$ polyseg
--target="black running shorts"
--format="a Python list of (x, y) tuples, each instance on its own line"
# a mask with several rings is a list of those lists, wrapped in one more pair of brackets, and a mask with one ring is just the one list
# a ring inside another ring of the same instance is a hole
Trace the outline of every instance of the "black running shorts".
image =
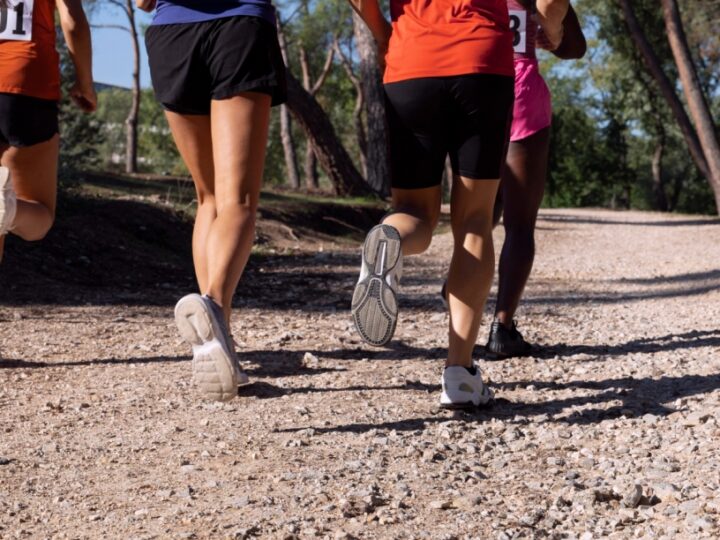
[(420, 78), (385, 84), (386, 106), (389, 132), (392, 187), (402, 189), (415, 189), (433, 187), (441, 184), (446, 156), (450, 156), (454, 174), (473, 179), (498, 179), (506, 157), (514, 100), (514, 77), (486, 74), (471, 74), (451, 77)]
[(151, 25), (146, 32), (146, 43), (153, 86), (158, 101), (168, 110), (182, 114), (209, 115), (211, 100), (221, 100), (246, 92), (259, 92), (271, 95), (273, 106), (282, 103), (286, 100), (285, 68), (278, 42), (275, 28), (268, 22), (257, 17), (235, 16), (203, 22), (161, 25)]
[(58, 105), (56, 101), (41, 99), (18, 94), (0, 93), (0, 146), (9, 145), (15, 147), (26, 147), (48, 141), (59, 131), (58, 124)]

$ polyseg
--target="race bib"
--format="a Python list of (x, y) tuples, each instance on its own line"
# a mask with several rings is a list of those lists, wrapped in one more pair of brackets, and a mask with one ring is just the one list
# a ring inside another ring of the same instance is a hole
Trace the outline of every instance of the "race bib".
[(522, 54), (527, 52), (527, 37), (526, 33), (527, 29), (527, 11), (521, 10), (509, 10), (510, 22), (510, 29), (513, 31), (514, 39), (513, 43), (515, 52)]
[(7, 6), (0, 7), (0, 40), (30, 41), (32, 37), (32, 27), (34, 0), (7, 0)]

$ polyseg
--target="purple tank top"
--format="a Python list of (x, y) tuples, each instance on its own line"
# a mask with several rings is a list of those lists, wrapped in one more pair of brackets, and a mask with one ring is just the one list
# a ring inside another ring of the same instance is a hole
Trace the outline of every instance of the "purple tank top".
[(538, 29), (538, 25), (535, 19), (535, 0), (529, 0), (526, 2), (531, 8), (527, 8), (517, 0), (507, 0), (507, 4), (510, 17), (510, 27), (514, 34), (514, 55), (516, 59), (536, 59), (536, 41)]

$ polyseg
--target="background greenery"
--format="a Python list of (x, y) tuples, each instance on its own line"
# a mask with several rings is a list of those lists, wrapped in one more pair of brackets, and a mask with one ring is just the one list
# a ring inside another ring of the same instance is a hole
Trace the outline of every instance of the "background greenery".
[[(588, 54), (580, 61), (560, 61), (546, 54), (541, 55), (542, 68), (554, 97), (553, 132), (548, 183), (544, 205), (556, 207), (597, 206), (615, 208), (658, 209), (658, 197), (652, 175), (652, 158), (662, 131), (667, 141), (663, 161), (663, 190), (671, 211), (714, 214), (714, 200), (708, 184), (695, 167), (666, 104), (658, 92), (628, 34), (616, 1), (579, 0), (576, 4), (589, 40)], [(63, 170), (81, 169), (123, 170), (125, 146), (125, 121), (131, 98), (129, 90), (113, 87), (99, 87), (99, 112), (90, 119), (62, 105)], [(307, 52), (312, 77), (318, 75), (335, 38), (355, 65), (358, 59), (353, 46), (351, 13), (347, 2), (338, 0), (286, 1), (278, 6), (287, 40), (290, 70), (300, 79), (299, 47)], [(719, 61), (720, 3), (707, 0), (681, 0), (688, 37), (715, 119), (720, 112)], [(178, 156), (161, 109), (149, 89), (142, 92), (138, 150), (140, 172), (164, 175), (183, 175), (187, 172)], [(355, 89), (337, 56), (325, 83), (315, 97), (330, 118), (343, 144), (361, 171), (360, 154), (354, 126)], [(658, 1), (635, 0), (634, 4), (644, 28), (672, 81), (679, 80), (666, 37)], [(280, 186), (286, 183), (285, 162), (280, 137), (279, 113), (277, 107), (273, 113), (267, 152), (266, 184)], [(292, 127), (298, 158), (304, 157), (306, 138), (296, 125)], [(331, 189), (328, 180), (321, 172), (320, 188)], [(63, 74), (69, 75), (65, 60)]]

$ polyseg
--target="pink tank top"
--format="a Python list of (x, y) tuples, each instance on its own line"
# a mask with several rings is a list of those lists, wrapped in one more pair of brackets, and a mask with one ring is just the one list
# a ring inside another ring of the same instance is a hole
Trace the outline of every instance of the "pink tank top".
[(514, 57), (517, 59), (536, 59), (536, 40), (538, 29), (538, 25), (535, 19), (535, 0), (525, 0), (530, 7), (526, 8), (519, 0), (507, 0), (507, 4), (510, 18), (510, 28), (513, 33)]

